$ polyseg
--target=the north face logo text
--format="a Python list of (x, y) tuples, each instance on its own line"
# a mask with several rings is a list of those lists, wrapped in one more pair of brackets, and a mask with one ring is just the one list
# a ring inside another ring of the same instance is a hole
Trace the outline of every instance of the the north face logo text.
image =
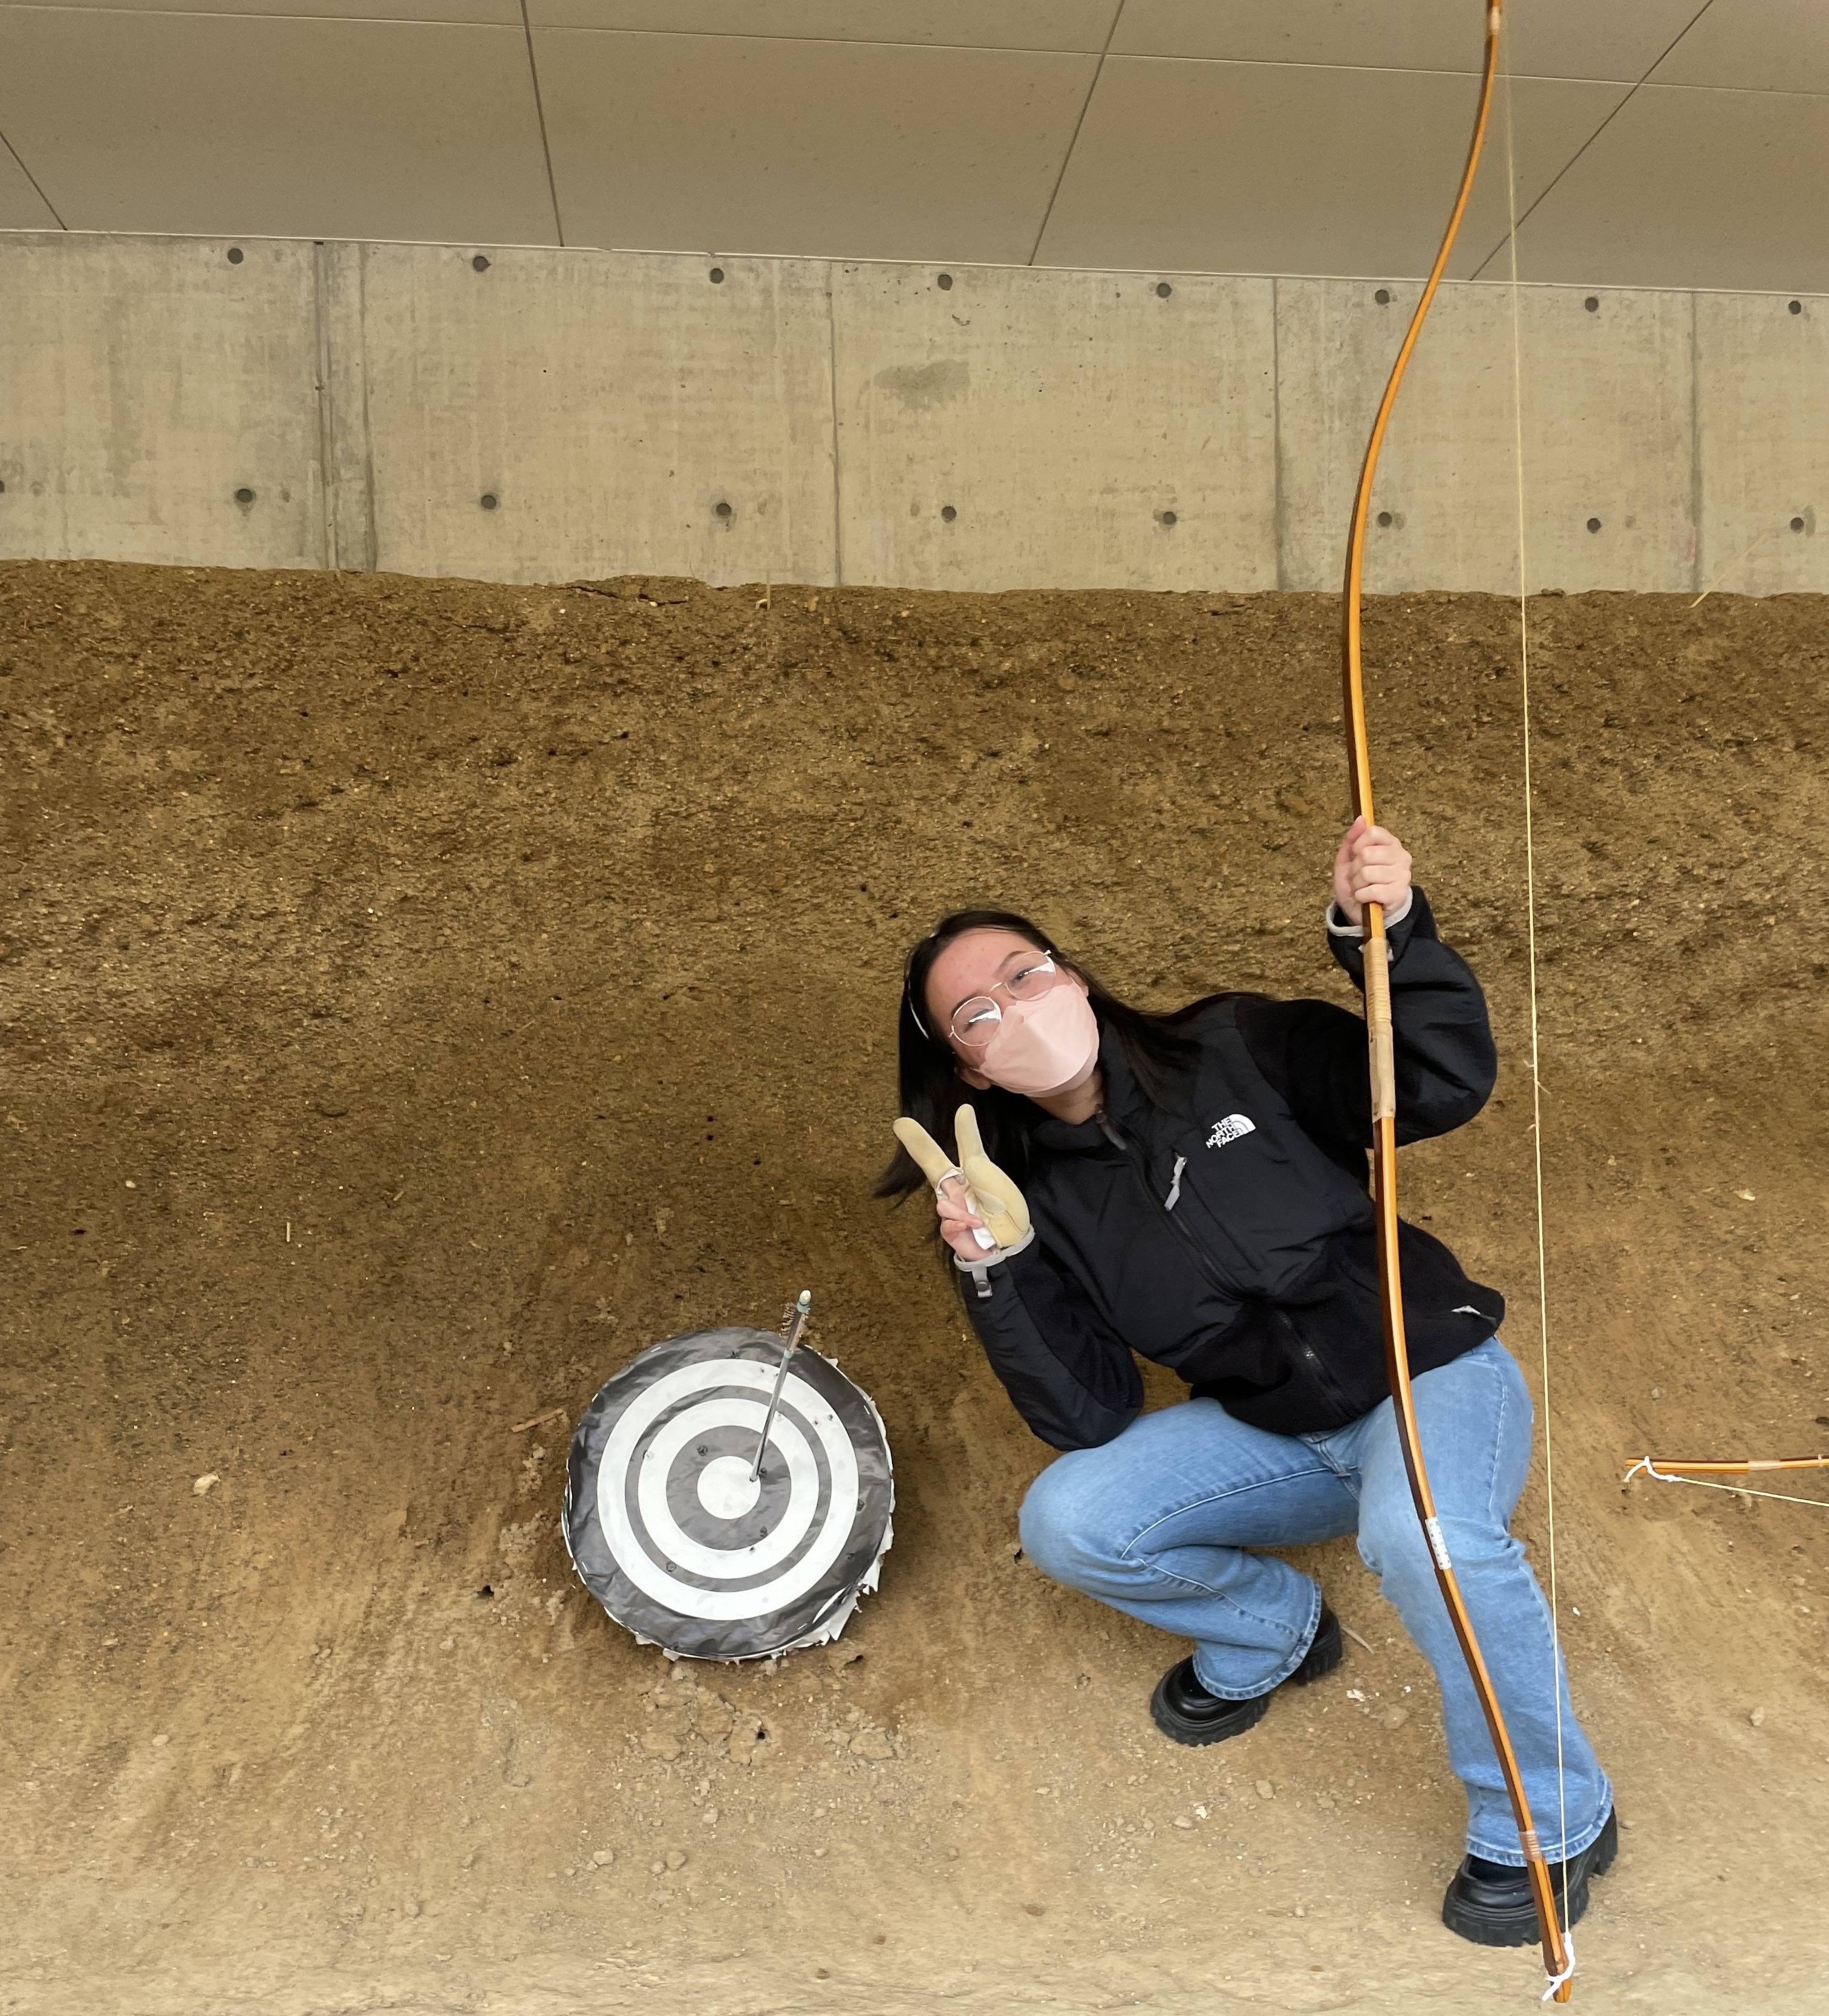
[(1207, 1139), (1207, 1146), (1210, 1148), (1221, 1147), (1255, 1131), (1254, 1123), (1243, 1114), (1236, 1113), (1225, 1117), (1216, 1122)]

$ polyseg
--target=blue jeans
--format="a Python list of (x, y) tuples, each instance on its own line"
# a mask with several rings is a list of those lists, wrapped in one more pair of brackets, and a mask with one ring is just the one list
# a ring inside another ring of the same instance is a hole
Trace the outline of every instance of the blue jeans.
[[(1410, 1497), (1394, 1409), (1388, 1400), (1348, 1426), (1324, 1435), (1283, 1436), (1240, 1424), (1213, 1399), (1196, 1399), (1143, 1416), (1107, 1445), (1064, 1453), (1037, 1477), (1021, 1509), (1023, 1550), (1044, 1575), (1193, 1643), (1195, 1675), (1215, 1696), (1241, 1700), (1264, 1694), (1292, 1674), (1305, 1657), (1320, 1619), (1321, 1593), (1314, 1580), (1272, 1554), (1246, 1550), (1318, 1543), (1349, 1533), (1440, 1683), (1449, 1760), (1469, 1795), (1469, 1852), (1514, 1867), (1524, 1859), (1505, 1784)], [(1423, 1453), (1449, 1553), (1517, 1753), (1540, 1842), (1551, 1861), (1581, 1852), (1598, 1836), (1611, 1808), (1612, 1791), (1573, 1714), (1545, 1600), (1509, 1520), (1527, 1478), (1532, 1406), (1518, 1366), (1496, 1337), (1413, 1383)]]

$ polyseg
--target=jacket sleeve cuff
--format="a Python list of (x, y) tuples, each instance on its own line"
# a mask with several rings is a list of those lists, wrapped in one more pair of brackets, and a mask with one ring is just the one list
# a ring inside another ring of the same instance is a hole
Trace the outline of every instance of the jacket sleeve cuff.
[[(1347, 923), (1340, 912), (1337, 903), (1330, 900), (1326, 913), (1326, 927), (1330, 936), (1358, 941), (1364, 939), (1364, 927)], [(1407, 892), (1402, 903), (1385, 914), (1385, 923), (1387, 933), (1406, 921), (1413, 909), (1416, 892), (1413, 887)]]
[[(1413, 886), (1403, 905), (1386, 919), (1391, 959), (1394, 969), (1413, 937), (1434, 938), (1437, 933), (1426, 895)], [(1364, 985), (1363, 927), (1348, 924), (1331, 903), (1327, 912), (1327, 941), (1335, 959), (1358, 986)]]

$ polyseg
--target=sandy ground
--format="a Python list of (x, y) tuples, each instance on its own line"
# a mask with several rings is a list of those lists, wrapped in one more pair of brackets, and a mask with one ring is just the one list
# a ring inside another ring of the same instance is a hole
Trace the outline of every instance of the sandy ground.
[[(1437, 1921), (1462, 1819), (1427, 1678), (1345, 1543), (1313, 1553), (1333, 1604), (1369, 1647), (1236, 1744), (1181, 1751), (1149, 1726), (1147, 1690), (1178, 1646), (1044, 1582), (1015, 1553), (1014, 1507), (1047, 1454), (1010, 1413), (925, 1250), (923, 1215), (868, 1201), (889, 1143), (896, 972), (911, 937), (968, 896), (1032, 909), (1119, 988), (1165, 1006), (1221, 985), (1342, 995), (1317, 925), (1344, 794), (1329, 598), (750, 592), (657, 581), (536, 592), (391, 578), (35, 565), (0, 567), (6, 899), (0, 969), (5, 1254), (0, 2009), (64, 2016), (828, 2012), (1524, 2011), (1541, 1985), (1535, 1953), (1469, 1949)], [(1829, 1764), (1825, 1511), (1619, 1481), (1636, 1454), (1798, 1453), (1822, 1438), (1824, 1300), (1825, 604), (1595, 596), (1533, 603), (1553, 1434), (1559, 1600), (1578, 1701), (1619, 1787), (1625, 1848), (1578, 1936), (1581, 2007), (1672, 2015), (1817, 2008), (1829, 1967), (1820, 1825)], [(842, 1646), (767, 1668), (673, 1669), (610, 1623), (571, 1578), (556, 1525), (568, 1417), (641, 1345), (702, 1323), (773, 1319), (803, 1283), (817, 1295), (814, 1340), (875, 1395), (898, 1457), (896, 1546)], [(1516, 609), (1483, 597), (1380, 602), (1368, 615), (1380, 808), (1491, 991), (1508, 1067), (1479, 1121), (1406, 1157), (1407, 1202), (1513, 1299), (1509, 1340), (1540, 1385), (1529, 1132)], [(1541, 1468), (1522, 1520), (1541, 1564), (1549, 1536)]]

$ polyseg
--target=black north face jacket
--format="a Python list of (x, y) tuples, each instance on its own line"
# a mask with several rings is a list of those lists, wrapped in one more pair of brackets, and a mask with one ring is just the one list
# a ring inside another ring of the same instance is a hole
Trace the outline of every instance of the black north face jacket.
[[(1035, 1237), (997, 1262), (959, 1264), (966, 1310), (994, 1368), (1035, 1434), (1063, 1450), (1109, 1442), (1140, 1413), (1143, 1391), (1133, 1352), (1170, 1367), (1242, 1421), (1282, 1434), (1325, 1432), (1356, 1419), (1388, 1396), (1366, 1154), (1371, 1132), (1365, 1024), (1329, 1003), (1216, 996), (1180, 1026), (1200, 1052), (1172, 1114), (1145, 1098), (1112, 1031), (1100, 1043), (1106, 1105), (1098, 1119), (1077, 1125), (1037, 1115), (1035, 1164), (1024, 1184)], [(1420, 891), (1390, 938), (1400, 1140), (1446, 1133), (1479, 1111), (1494, 1084), (1496, 1057), (1481, 988), (1466, 964), (1441, 941)], [(1405, 1222), (1400, 1246), (1410, 1363), (1417, 1373), (1446, 1363), (1493, 1335), (1504, 1313), (1500, 1294), (1469, 1280), (1442, 1242)], [(1329, 932), (1334, 956), (1362, 987), (1359, 941)]]

